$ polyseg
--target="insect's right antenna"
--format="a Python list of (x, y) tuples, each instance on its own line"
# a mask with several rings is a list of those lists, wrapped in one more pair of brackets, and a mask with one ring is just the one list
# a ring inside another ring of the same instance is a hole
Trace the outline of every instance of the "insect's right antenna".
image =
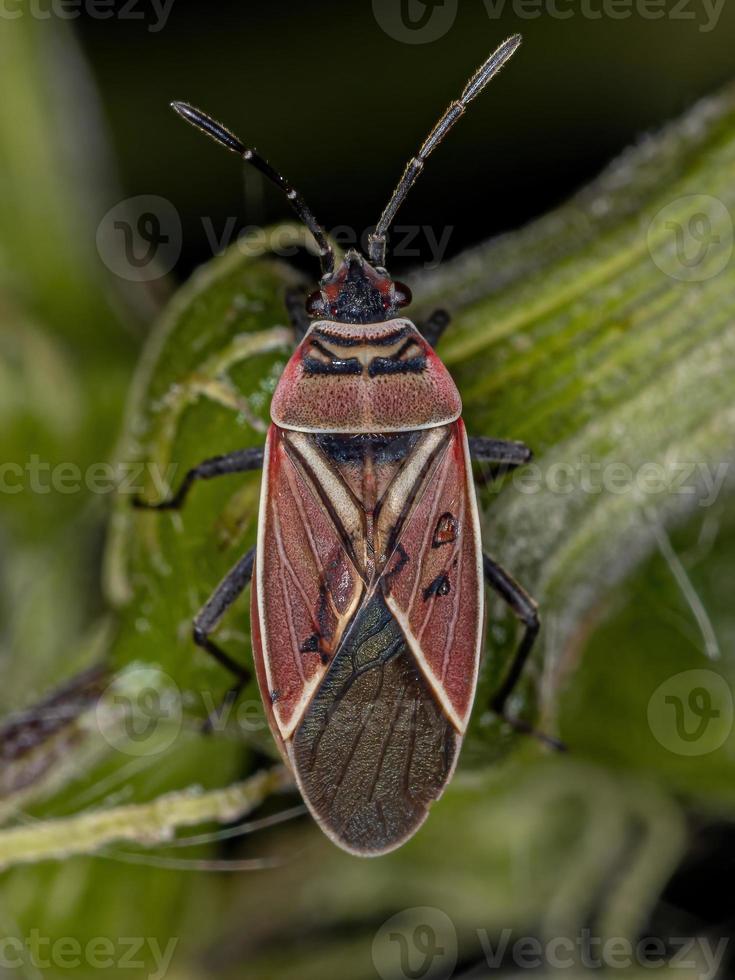
[(458, 100), (451, 103), (422, 145), (417, 154), (408, 164), (399, 183), (369, 240), (369, 257), (372, 264), (381, 268), (385, 263), (387, 233), (395, 217), (397, 211), (423, 169), (426, 159), (448, 133), (457, 121), (464, 113), (469, 103), (481, 93), (492, 78), (497, 74), (518, 48), (522, 41), (521, 34), (516, 34), (505, 41), (471, 77)]
[(327, 275), (334, 271), (334, 254), (325, 232), (308, 207), (299, 192), (294, 189), (284, 177), (253, 149), (248, 148), (230, 131), (203, 112), (183, 102), (176, 101), (171, 103), (172, 108), (185, 120), (230, 150), (238, 154), (242, 159), (251, 164), (285, 193), (292, 207), (300, 219), (316, 240), (323, 275)]

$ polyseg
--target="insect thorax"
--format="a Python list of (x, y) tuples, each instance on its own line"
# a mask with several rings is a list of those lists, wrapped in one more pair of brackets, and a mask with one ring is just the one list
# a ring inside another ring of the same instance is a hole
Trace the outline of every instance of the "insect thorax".
[(333, 320), (318, 320), (314, 322), (289, 362), (275, 390), (271, 408), (272, 421), (283, 428), (309, 432), (391, 432), (434, 427), (455, 421), (461, 413), (461, 399), (452, 378), (434, 351), (409, 319), (402, 317), (369, 324), (348, 324)]

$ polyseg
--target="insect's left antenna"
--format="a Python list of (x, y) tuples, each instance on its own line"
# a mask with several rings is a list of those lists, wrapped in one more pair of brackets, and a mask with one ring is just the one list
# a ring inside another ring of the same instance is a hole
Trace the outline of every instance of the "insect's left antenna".
[(203, 112), (183, 102), (175, 101), (170, 105), (185, 120), (225, 147), (241, 156), (243, 160), (251, 164), (284, 192), (296, 214), (311, 233), (316, 241), (323, 275), (329, 275), (334, 270), (334, 253), (324, 230), (314, 216), (299, 192), (255, 150), (246, 147), (237, 136)]
[(413, 159), (408, 164), (374, 232), (370, 237), (369, 254), (371, 262), (377, 266), (384, 266), (386, 249), (387, 233), (394, 220), (397, 211), (422, 171), (427, 158), (445, 137), (465, 111), (469, 103), (481, 93), (489, 82), (502, 68), (512, 56), (521, 44), (523, 38), (519, 33), (505, 40), (490, 56), (469, 80), (458, 100), (452, 102), (428, 136)]

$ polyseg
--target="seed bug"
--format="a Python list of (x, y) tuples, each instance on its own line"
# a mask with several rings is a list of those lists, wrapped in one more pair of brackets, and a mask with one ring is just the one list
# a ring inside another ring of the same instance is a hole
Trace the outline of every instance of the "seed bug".
[(195, 480), (263, 468), (257, 545), (231, 570), (194, 620), (194, 640), (245, 683), (250, 674), (212, 640), (211, 633), (235, 598), (252, 582), (251, 614), (255, 671), (273, 735), (315, 820), (337, 845), (357, 855), (379, 855), (396, 848), (416, 832), (453, 774), (475, 693), (485, 622), (485, 583), (507, 602), (525, 629), (513, 662), (490, 706), (502, 716), (539, 629), (536, 604), (496, 562), (482, 552), (471, 460), (481, 460), (511, 468), (529, 462), (531, 451), (521, 443), (465, 435), (459, 391), (433, 349), (449, 321), (441, 310), (418, 327), (400, 312), (412, 301), (409, 287), (392, 279), (384, 266), (388, 232), (398, 209), (435, 148), (520, 44), (519, 35), (504, 42), (471, 78), (459, 99), (451, 104), (408, 165), (370, 239), (367, 257), (351, 249), (337, 269), (329, 239), (300, 195), (264, 158), (203, 112), (181, 102), (171, 104), (184, 119), (244, 159), (281, 188), (316, 242), (323, 272), (318, 287), (305, 301), (288, 300), (298, 344), (274, 392), (265, 450), (247, 449), (209, 459), (189, 471), (175, 495), (159, 504), (138, 504), (162, 510), (180, 508)]

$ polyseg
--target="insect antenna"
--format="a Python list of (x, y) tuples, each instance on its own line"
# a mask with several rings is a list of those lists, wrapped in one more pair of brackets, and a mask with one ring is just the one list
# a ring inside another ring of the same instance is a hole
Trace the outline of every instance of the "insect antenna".
[(334, 270), (334, 255), (333, 250), (327, 239), (325, 231), (316, 219), (299, 192), (255, 150), (245, 146), (237, 136), (200, 110), (184, 102), (174, 101), (170, 105), (182, 118), (233, 152), (252, 165), (284, 192), (296, 214), (311, 233), (316, 241), (323, 275), (329, 275)]
[(502, 68), (521, 44), (522, 38), (519, 33), (509, 38), (498, 47), (468, 81), (459, 99), (451, 103), (421, 146), (416, 156), (411, 159), (402, 176), (369, 241), (369, 259), (375, 266), (382, 267), (385, 263), (387, 233), (394, 220), (397, 211), (420, 174), (429, 155), (442, 141), (465, 111), (470, 102), (480, 94), (489, 82)]

